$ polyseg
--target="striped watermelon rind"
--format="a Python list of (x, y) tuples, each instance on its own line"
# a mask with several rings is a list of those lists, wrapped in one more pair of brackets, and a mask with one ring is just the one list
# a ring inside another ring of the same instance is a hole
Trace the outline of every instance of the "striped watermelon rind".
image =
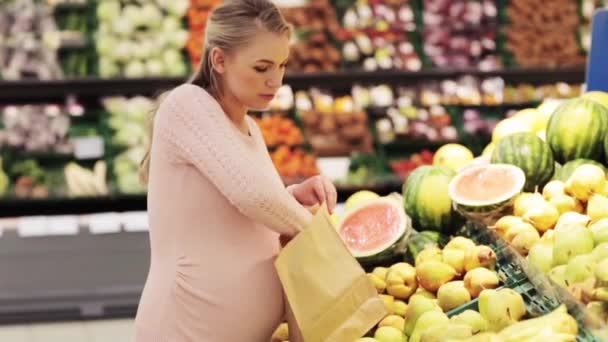
[[(449, 186), (449, 194), (454, 203), (454, 209), (469, 220), (475, 222), (479, 222), (487, 225), (492, 224), (499, 218), (507, 214), (512, 208), (512, 204), (516, 196), (521, 193), (526, 182), (526, 177), (524, 171), (520, 168), (516, 166), (508, 164), (489, 164), (475, 166), (462, 171), (454, 177)], [(515, 185), (510, 189), (497, 197), (482, 201), (478, 200), (471, 200), (466, 197), (466, 193), (462, 194), (458, 193), (458, 185), (461, 180), (476, 173), (481, 169), (486, 170), (490, 168), (495, 168), (504, 170), (508, 170), (515, 179)]]
[(524, 190), (530, 192), (540, 189), (551, 179), (554, 173), (555, 163), (552, 151), (548, 144), (533, 133), (522, 132), (510, 135), (502, 139), (495, 148), (492, 155), (491, 162), (497, 164), (508, 164), (516, 166), (523, 170), (526, 178)]
[(448, 193), (448, 189), (451, 179), (455, 176), (455, 172), (443, 166), (427, 166), (417, 167), (408, 177), (402, 188), (403, 192), (405, 211), (412, 220), (413, 227), (419, 231), (426, 230), (437, 231), (446, 234), (450, 234), (457, 230), (462, 223), (462, 219), (454, 209)]
[(608, 109), (594, 101), (583, 98), (576, 98), (566, 101), (560, 105), (550, 117), (547, 128), (547, 142), (553, 151), (554, 157), (558, 162), (562, 164), (575, 159), (583, 158), (592, 159), (601, 162), (603, 157), (604, 141), (608, 127)]
[(351, 253), (361, 265), (365, 266), (382, 264), (400, 257), (406, 252), (408, 239), (412, 232), (411, 220), (402, 209), (403, 205), (400, 198), (390, 195), (361, 203), (348, 211), (336, 226), (339, 234), (344, 239), (341, 232), (344, 224), (351, 217), (357, 214), (359, 210), (376, 205), (389, 205), (394, 207), (399, 215), (399, 234), (392, 237), (392, 239), (383, 246), (374, 250), (372, 249), (364, 251), (357, 251), (350, 249)]
[[(608, 169), (602, 164), (596, 161), (589, 159), (580, 158), (568, 162), (557, 169), (556, 170), (552, 179), (561, 181), (565, 183), (575, 170), (580, 166), (586, 164), (590, 164), (598, 166), (603, 169), (605, 173), (608, 173)], [(608, 135), (606, 140), (608, 143)], [(605, 145), (608, 146), (608, 144)]]

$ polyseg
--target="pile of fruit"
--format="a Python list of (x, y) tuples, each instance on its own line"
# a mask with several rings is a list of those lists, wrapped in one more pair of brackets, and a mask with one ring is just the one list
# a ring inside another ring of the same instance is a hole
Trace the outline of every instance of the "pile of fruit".
[[(497, 255), (488, 246), (476, 245), (473, 241), (463, 237), (454, 237), (441, 250), (436, 243), (427, 244), (425, 248), (416, 252), (415, 265), (405, 262), (399, 262), (386, 267), (376, 267), (367, 275), (385, 304), (388, 314), (358, 342), (370, 342), (443, 341), (447, 339), (451, 341), (531, 341), (538, 337), (554, 338), (558, 337), (573, 341), (578, 332), (578, 325), (574, 318), (568, 314), (565, 306), (561, 306), (544, 316), (533, 317), (529, 314), (525, 300), (517, 290), (501, 286), (502, 282), (495, 268)], [(360, 212), (372, 208), (379, 210), (385, 199), (362, 193), (348, 200), (357, 200), (362, 207), (351, 209)], [(289, 326), (283, 322), (273, 334), (271, 341), (276, 342), (289, 340)], [(431, 232), (421, 232), (429, 242), (436, 238)], [(349, 219), (343, 219), (340, 224), (341, 228), (351, 229), (341, 226)]]
[(160, 76), (185, 76), (189, 71), (182, 52), (189, 40), (189, 33), (185, 28), (182, 21), (190, 5), (189, 0), (179, 0), (167, 1), (159, 0), (140, 3), (123, 0), (100, 1), (95, 12), (99, 23), (95, 35), (96, 50), (98, 54), (98, 75), (104, 78), (119, 77), (136, 78)]
[(577, 299), (588, 305), (592, 312), (598, 313), (602, 320), (607, 323), (608, 311), (602, 302), (607, 302), (606, 289), (608, 278), (605, 273), (608, 261), (608, 184), (604, 166), (591, 160), (578, 159), (567, 163), (556, 175), (557, 179), (551, 181), (544, 186), (541, 192), (531, 193), (525, 192), (515, 197), (513, 214), (502, 217), (491, 228), (540, 271), (546, 274), (558, 284), (564, 287)]
[(299, 145), (304, 142), (304, 138), (301, 129), (297, 126), (293, 120), (280, 114), (268, 114), (261, 117), (254, 117), (261, 131), (267, 146), (272, 147), (280, 145), (285, 145), (290, 146)]

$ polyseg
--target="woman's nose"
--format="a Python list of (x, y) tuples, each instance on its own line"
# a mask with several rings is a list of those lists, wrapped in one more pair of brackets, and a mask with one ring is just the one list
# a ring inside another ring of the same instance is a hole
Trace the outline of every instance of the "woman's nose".
[(281, 85), (282, 81), (282, 77), (280, 76), (275, 76), (266, 80), (266, 85), (271, 88), (276, 89), (278, 89)]

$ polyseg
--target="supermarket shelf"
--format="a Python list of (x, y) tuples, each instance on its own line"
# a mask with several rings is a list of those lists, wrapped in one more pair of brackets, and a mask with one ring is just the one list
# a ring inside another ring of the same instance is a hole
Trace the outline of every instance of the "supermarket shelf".
[(131, 317), (135, 315), (149, 266), (149, 243), (148, 234), (144, 232), (93, 235), (84, 231), (77, 235), (69, 236), (19, 237), (15, 231), (5, 231), (0, 239), (0, 272), (3, 276), (0, 285), (0, 324), (30, 323), (36, 321), (48, 321), (104, 318)]
[(98, 197), (66, 198), (32, 199), (4, 199), (0, 200), (0, 217), (13, 217), (33, 215), (44, 215), (77, 214), (106, 212), (139, 211), (147, 209), (146, 195), (116, 195), (118, 196)]
[[(147, 197), (144, 195), (117, 195), (106, 197), (60, 198), (38, 199), (4, 199), (0, 200), (0, 217), (14, 217), (36, 215), (59, 215), (82, 214), (106, 212), (147, 211)], [(370, 190), (378, 193), (381, 195), (386, 195), (396, 191), (400, 193), (402, 183), (397, 181), (383, 184), (360, 187), (350, 186), (352, 187), (340, 186), (338, 189), (338, 201), (343, 202), (351, 195), (357, 191), (364, 189)]]
[[(534, 84), (554, 83), (556, 82), (581, 83), (585, 81), (585, 67), (573, 67), (554, 69), (532, 69), (526, 68), (492, 71), (483, 71), (471, 69), (454, 70), (450, 69), (429, 69), (416, 72), (396, 71), (384, 71), (372, 72), (347, 70), (336, 72), (308, 73), (294, 73), (286, 75), (284, 82), (296, 89), (303, 89), (313, 86), (321, 86), (333, 88), (341, 88), (348, 87), (355, 83), (368, 84), (380, 83), (395, 84), (416, 84), (424, 80), (454, 78), (465, 75), (470, 75), (482, 77), (500, 76), (504, 78), (507, 83), (517, 83), (524, 82)], [(5, 102), (47, 101), (61, 99), (70, 94), (87, 97), (96, 97), (112, 95), (154, 95), (171, 88), (184, 82), (184, 78), (106, 79), (91, 77), (87, 78), (46, 81), (32, 80), (0, 81), (0, 102)]]

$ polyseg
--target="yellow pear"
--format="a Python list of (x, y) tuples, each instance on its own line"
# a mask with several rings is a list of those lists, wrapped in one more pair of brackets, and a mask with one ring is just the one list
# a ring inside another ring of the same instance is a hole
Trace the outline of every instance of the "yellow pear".
[(499, 281), (498, 274), (494, 271), (481, 267), (472, 270), (467, 273), (464, 278), (464, 284), (465, 288), (470, 292), (471, 298), (477, 298), (483, 289), (493, 289), (498, 287)]
[(467, 272), (475, 268), (480, 267), (484, 267), (490, 269), (494, 269), (496, 264), (497, 258), (496, 254), (490, 247), (483, 245), (478, 245), (473, 248), (466, 251), (465, 254), (465, 258), (464, 267)]
[(548, 203), (544, 203), (544, 204), (533, 207), (525, 213), (523, 217), (524, 221), (531, 223), (539, 232), (544, 232), (554, 227), (558, 220), (560, 216), (559, 211), (553, 206)]
[(500, 237), (504, 237), (509, 229), (515, 225), (520, 223), (524, 223), (523, 219), (518, 216), (508, 215), (502, 217), (493, 224), (495, 225), (488, 227), (497, 233)]
[(556, 180), (552, 180), (544, 186), (543, 191), (543, 196), (545, 200), (549, 201), (554, 197), (557, 195), (564, 195), (565, 193), (565, 185), (562, 181)]
[(560, 194), (553, 197), (549, 202), (553, 206), (557, 209), (560, 215), (571, 211), (576, 212), (583, 213), (584, 209), (580, 201), (573, 197), (569, 196), (565, 194)]
[(590, 198), (587, 207), (587, 214), (593, 222), (597, 221), (604, 218), (608, 218), (608, 198), (602, 195), (598, 194), (593, 194)]
[(381, 294), (385, 292), (387, 286), (386, 282), (373, 273), (368, 273), (367, 275), (379, 294)]
[(542, 195), (539, 193), (522, 193), (516, 197), (514, 201), (514, 215), (520, 217), (524, 215), (530, 209), (546, 202)]
[(403, 332), (404, 330), (405, 325), (405, 321), (403, 317), (396, 315), (388, 315), (390, 316), (386, 316), (383, 320), (378, 323), (378, 327), (389, 326), (395, 327), (396, 328)]
[(416, 271), (419, 285), (431, 292), (435, 292), (444, 284), (452, 280), (457, 274), (456, 270), (451, 266), (442, 262), (434, 261), (428, 261), (416, 266)]
[(407, 304), (403, 301), (399, 300), (395, 300), (392, 307), (392, 312), (393, 314), (398, 315), (404, 318), (407, 310)]
[(603, 191), (606, 181), (606, 176), (603, 170), (599, 166), (591, 164), (583, 164), (576, 169), (569, 178), (566, 183), (565, 189), (567, 193), (571, 194), (578, 199), (582, 201), (588, 201), (592, 194)]
[(587, 226), (591, 219), (589, 216), (585, 215), (575, 212), (568, 212), (561, 215), (557, 222), (555, 226), (555, 232), (567, 226), (575, 224), (578, 225)]

